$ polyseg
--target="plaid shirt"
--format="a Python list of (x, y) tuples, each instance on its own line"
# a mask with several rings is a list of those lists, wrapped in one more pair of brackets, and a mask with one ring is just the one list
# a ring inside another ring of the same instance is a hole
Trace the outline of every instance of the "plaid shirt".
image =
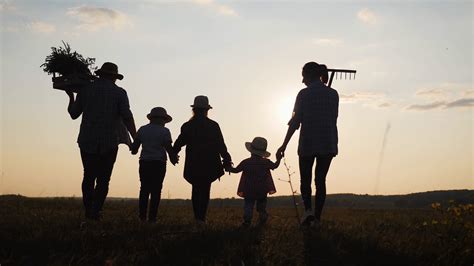
[(301, 126), (298, 150), (298, 156), (336, 156), (338, 153), (338, 137), (337, 124), (339, 97), (337, 91), (329, 87), (318, 81), (313, 83), (308, 87), (300, 91), (297, 96), (294, 107), (293, 116), (288, 125), (297, 129)]
[(254, 199), (258, 199), (266, 197), (267, 193), (274, 194), (276, 191), (270, 170), (276, 169), (277, 165), (268, 159), (259, 157), (253, 156), (244, 160), (235, 168), (235, 172), (243, 172), (239, 184), (237, 194), (242, 197), (247, 198)]
[(77, 142), (78, 142), (80, 149), (88, 153), (104, 153), (117, 147), (123, 137), (120, 132), (124, 128), (123, 119), (133, 117), (129, 104), (128, 96), (125, 90), (119, 87), (112, 82), (102, 78), (100, 78), (89, 86), (82, 88), (75, 101), (68, 110), (73, 120), (82, 114), (82, 120), (79, 134)]

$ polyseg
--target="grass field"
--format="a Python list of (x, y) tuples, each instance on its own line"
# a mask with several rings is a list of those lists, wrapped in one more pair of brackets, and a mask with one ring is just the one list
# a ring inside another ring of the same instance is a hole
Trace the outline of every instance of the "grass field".
[(469, 204), (461, 205), (441, 206), (434, 204), (432, 209), (393, 209), (389, 210), (334, 208), (327, 208), (320, 229), (303, 229), (298, 227), (293, 208), (268, 208), (271, 215), (268, 224), (261, 228), (255, 227), (245, 230), (240, 229), (242, 211), (240, 207), (210, 207), (207, 226), (203, 229), (194, 225), (190, 206), (177, 206), (164, 202), (159, 210), (159, 219), (157, 224), (140, 223), (137, 218), (137, 200), (110, 200), (106, 202), (103, 221), (84, 223), (80, 199), (35, 199), (19, 197), (0, 197), (0, 265), (7, 265), (176, 265), (474, 265), (474, 206)]

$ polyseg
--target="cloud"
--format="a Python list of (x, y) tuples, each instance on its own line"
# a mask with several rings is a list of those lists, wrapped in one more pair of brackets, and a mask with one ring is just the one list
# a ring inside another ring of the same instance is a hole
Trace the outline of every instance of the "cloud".
[(360, 103), (365, 106), (376, 108), (387, 108), (393, 106), (393, 104), (387, 99), (386, 95), (380, 93), (366, 92), (353, 92), (355, 93), (347, 94), (341, 93), (339, 94), (341, 103)]
[(474, 107), (474, 98), (462, 98), (457, 100), (451, 101), (438, 101), (426, 104), (417, 104), (411, 105), (406, 108), (407, 110), (420, 111), (424, 111), (438, 109), (442, 109), (463, 108), (467, 108)]
[(437, 102), (434, 102), (426, 104), (416, 104), (406, 107), (407, 110), (420, 111), (424, 111), (428, 110), (437, 109), (442, 107), (445, 106), (446, 103), (441, 101)]
[(465, 97), (466, 96), (474, 95), (474, 89), (470, 89), (472, 90), (466, 90), (464, 93)]
[(314, 39), (313, 42), (315, 44), (321, 46), (336, 46), (342, 44), (342, 40), (338, 39), (326, 38), (322, 38), (318, 39)]
[(132, 25), (132, 24), (128, 16), (121, 12), (111, 9), (106, 8), (83, 6), (71, 8), (67, 11), (67, 15), (68, 15), (79, 21), (78, 29), (92, 32), (100, 30), (106, 28), (111, 28), (115, 30), (121, 30), (127, 27)]
[(423, 104), (414, 104), (410, 105), (405, 108), (406, 110), (423, 111), (439, 109), (468, 108), (474, 106), (474, 100), (472, 96), (474, 95), (474, 89), (472, 89), (472, 85), (468, 83), (443, 83), (436, 86), (429, 88), (420, 89), (416, 91), (415, 96), (431, 100), (430, 102)]
[(369, 92), (354, 92), (356, 93), (349, 94), (345, 94), (341, 93), (340, 95), (340, 99), (344, 102), (348, 103), (364, 101), (371, 101), (383, 98), (384, 96), (385, 95)]
[(9, 1), (0, 1), (0, 12), (8, 11), (12, 11), (16, 10), (16, 6), (15, 6)]
[(434, 88), (430, 89), (424, 89), (418, 90), (415, 94), (416, 96), (427, 97), (436, 97), (443, 96), (447, 94), (447, 92), (445, 89), (437, 88)]
[(357, 14), (358, 19), (367, 24), (373, 25), (377, 23), (377, 17), (374, 12), (367, 8), (363, 8), (365, 9), (360, 10)]
[(216, 3), (214, 0), (192, 0), (193, 3), (203, 6), (206, 6), (218, 13), (218, 14), (226, 16), (232, 16), (236, 17), (239, 15), (238, 14), (235, 10), (230, 7), (229, 6)]
[(378, 107), (381, 108), (385, 108), (390, 107), (393, 105), (391, 103), (385, 102), (386, 103), (379, 104)]
[(51, 33), (56, 31), (56, 27), (53, 25), (45, 22), (37, 21), (29, 24), (28, 27), (31, 31), (38, 33)]
[(474, 107), (474, 98), (463, 98), (461, 99), (460, 99), (450, 102), (445, 105), (445, 108), (450, 108), (467, 107)]

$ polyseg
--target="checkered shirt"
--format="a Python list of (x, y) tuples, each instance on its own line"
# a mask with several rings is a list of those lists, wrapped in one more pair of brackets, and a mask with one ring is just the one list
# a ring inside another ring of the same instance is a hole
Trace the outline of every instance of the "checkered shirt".
[(122, 119), (133, 117), (132, 113), (130, 109), (128, 97), (126, 91), (112, 82), (102, 78), (100, 78), (89, 86), (82, 88), (78, 94), (76, 100), (72, 105), (69, 111), (72, 117), (77, 117), (82, 114), (82, 120), (79, 135), (77, 141), (80, 148), (84, 151), (90, 153), (104, 153), (117, 147), (120, 141), (119, 130), (123, 126)]
[(336, 156), (338, 153), (338, 138), (337, 123), (339, 99), (337, 91), (325, 85), (321, 82), (317, 81), (299, 92), (296, 99), (292, 118), (288, 124), (289, 126), (297, 129), (301, 126), (298, 150), (298, 156)]

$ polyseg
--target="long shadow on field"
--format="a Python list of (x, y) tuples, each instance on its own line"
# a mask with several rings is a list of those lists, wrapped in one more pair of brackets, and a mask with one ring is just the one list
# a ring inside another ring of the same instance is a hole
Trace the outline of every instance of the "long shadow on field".
[(375, 240), (369, 240), (363, 241), (361, 240), (333, 229), (323, 228), (318, 229), (310, 228), (303, 229), (304, 249), (304, 257), (306, 265), (392, 265), (412, 265), (416, 264), (416, 259), (404, 254), (397, 254), (393, 251), (380, 248)]

